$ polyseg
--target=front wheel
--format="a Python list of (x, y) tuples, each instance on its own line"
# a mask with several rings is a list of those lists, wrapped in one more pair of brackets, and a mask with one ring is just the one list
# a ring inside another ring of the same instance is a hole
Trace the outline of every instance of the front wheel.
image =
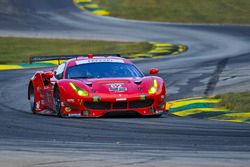
[(35, 99), (34, 86), (31, 84), (29, 88), (29, 94), (30, 108), (33, 114), (36, 114), (36, 104)]
[(54, 103), (56, 115), (60, 117), (64, 117), (63, 116), (61, 109), (61, 104), (60, 93), (57, 87), (54, 92)]

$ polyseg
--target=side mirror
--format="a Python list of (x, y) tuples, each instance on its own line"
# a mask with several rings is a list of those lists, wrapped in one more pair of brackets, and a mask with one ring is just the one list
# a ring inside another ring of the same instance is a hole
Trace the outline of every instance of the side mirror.
[(53, 72), (49, 71), (51, 72), (46, 72), (44, 73), (44, 77), (49, 80), (50, 79), (54, 76)]
[(160, 73), (159, 72), (158, 68), (151, 68), (149, 74), (151, 75), (156, 74)]

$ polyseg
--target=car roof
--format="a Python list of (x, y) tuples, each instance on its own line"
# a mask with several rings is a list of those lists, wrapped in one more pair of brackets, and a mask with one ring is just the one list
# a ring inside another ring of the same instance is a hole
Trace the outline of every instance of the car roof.
[(112, 56), (107, 57), (95, 56), (91, 58), (85, 57), (79, 57), (71, 59), (67, 61), (67, 66), (69, 67), (82, 64), (97, 63), (105, 62), (109, 63), (113, 63), (117, 62), (118, 63), (133, 64), (130, 60), (124, 58)]

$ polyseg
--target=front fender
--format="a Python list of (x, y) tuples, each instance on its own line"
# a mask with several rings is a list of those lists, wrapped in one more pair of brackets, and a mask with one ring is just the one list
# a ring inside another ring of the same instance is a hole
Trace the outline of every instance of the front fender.
[(77, 93), (70, 85), (69, 83), (71, 82), (76, 86), (87, 91), (88, 93), (90, 90), (90, 88), (89, 88), (80, 81), (72, 80), (66, 79), (68, 80), (59, 80), (56, 84), (60, 93), (62, 99), (64, 99), (64, 100), (68, 98), (81, 98)]

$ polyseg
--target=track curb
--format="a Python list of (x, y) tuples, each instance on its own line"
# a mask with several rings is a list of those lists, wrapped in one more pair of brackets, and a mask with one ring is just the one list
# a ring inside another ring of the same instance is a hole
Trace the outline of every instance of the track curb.
[[(134, 60), (136, 59), (151, 58), (161, 58), (161, 57), (173, 55), (180, 54), (188, 50), (188, 47), (184, 45), (180, 44), (179, 45), (167, 43), (163, 43), (149, 42), (152, 46), (153, 49), (147, 52), (139, 54), (128, 55), (124, 55), (121, 57)], [(45, 61), (41, 62), (29, 64), (30, 63), (9, 64), (0, 64), (0, 71), (3, 70), (12, 70), (30, 68), (36, 68), (49, 67), (53, 67), (57, 65), (58, 63), (58, 61)]]
[(105, 16), (109, 16), (110, 14), (110, 12), (104, 9), (97, 4), (95, 3), (91, 0), (72, 0), (75, 5), (76, 6), (80, 9), (84, 11), (84, 12), (88, 11), (86, 12), (90, 12), (97, 15)]
[(187, 116), (195, 118), (211, 120), (222, 121), (235, 122), (239, 122), (250, 123), (250, 112), (239, 112), (231, 111), (225, 108), (220, 108), (216, 105), (220, 102), (220, 99), (217, 99), (213, 97), (197, 97), (193, 98), (189, 98), (172, 101), (166, 102), (166, 108), (169, 112), (169, 113), (174, 115), (183, 117)]
[(160, 58), (165, 56), (174, 55), (180, 54), (187, 51), (188, 49), (189, 48), (185, 45), (181, 44), (161, 43), (155, 42), (149, 42), (153, 47), (153, 49), (147, 52), (138, 54), (135, 54), (129, 57), (124, 56), (126, 57), (124, 58), (130, 58), (134, 59), (143, 58)]

